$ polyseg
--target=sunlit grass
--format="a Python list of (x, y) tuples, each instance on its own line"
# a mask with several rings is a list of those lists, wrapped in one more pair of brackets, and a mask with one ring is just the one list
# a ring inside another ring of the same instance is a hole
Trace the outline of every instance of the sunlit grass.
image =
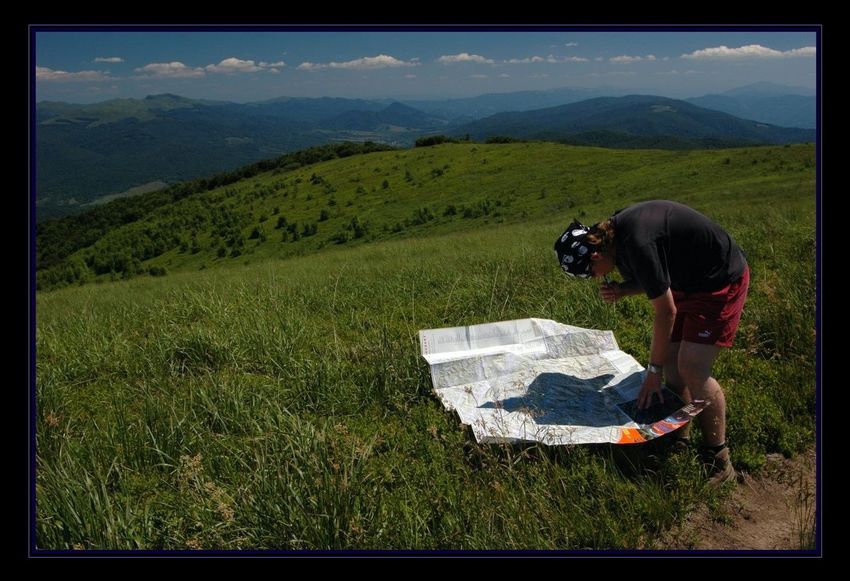
[[(584, 212), (588, 224), (637, 199), (660, 197), (682, 200), (709, 214), (734, 234), (748, 254), (754, 280), (736, 345), (719, 358), (715, 375), (727, 390), (730, 441), (737, 466), (756, 470), (768, 452), (796, 453), (814, 440), (814, 182), (757, 172), (728, 183), (697, 178), (685, 194), (655, 186), (651, 170), (630, 167), (630, 183), (615, 171), (622, 153), (599, 151), (599, 181), (630, 194), (606, 194), (573, 207), (547, 211), (538, 194), (518, 199), (503, 224), (477, 222), (467, 229), (445, 225), (412, 237), (325, 248), (317, 254), (283, 259), (272, 256), (224, 267), (70, 288), (37, 296), (37, 537), (39, 548), (178, 549), (562, 549), (637, 548), (687, 514), (706, 495), (695, 459), (668, 459), (662, 445), (551, 448), (480, 445), (433, 396), (429, 371), (419, 352), (418, 330), (529, 317), (549, 318), (573, 325), (613, 330), (621, 347), (641, 361), (647, 358), (651, 330), (650, 305), (638, 296), (612, 306), (599, 301), (594, 283), (566, 279), (558, 269), (550, 246), (574, 213)], [(522, 158), (510, 170), (519, 185)], [(517, 219), (527, 201), (528, 218)]]

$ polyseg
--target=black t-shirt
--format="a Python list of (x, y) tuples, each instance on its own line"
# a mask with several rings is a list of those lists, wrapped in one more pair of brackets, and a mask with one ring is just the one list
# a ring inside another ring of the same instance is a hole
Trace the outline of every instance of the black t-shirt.
[(731, 236), (718, 225), (702, 214), (684, 205), (669, 201), (648, 201), (639, 203), (616, 212), (612, 218), (615, 230), (616, 265), (625, 280), (636, 281), (650, 299), (657, 298), (669, 289), (687, 292), (707, 292), (720, 289), (741, 277), (746, 267), (744, 255)]

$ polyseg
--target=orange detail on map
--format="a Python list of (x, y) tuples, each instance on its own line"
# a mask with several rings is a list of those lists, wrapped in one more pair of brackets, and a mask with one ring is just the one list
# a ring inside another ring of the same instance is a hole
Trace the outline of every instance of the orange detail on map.
[(642, 443), (646, 441), (645, 439), (637, 429), (631, 428), (624, 428), (620, 430), (621, 435), (618, 444), (627, 444)]

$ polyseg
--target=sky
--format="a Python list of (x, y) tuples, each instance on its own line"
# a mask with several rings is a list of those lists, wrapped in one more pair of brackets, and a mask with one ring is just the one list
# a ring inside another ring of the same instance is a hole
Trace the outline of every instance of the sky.
[(230, 28), (212, 31), (189, 28), (160, 30), (33, 27), (31, 74), (35, 76), (35, 99), (87, 104), (117, 98), (142, 98), (148, 95), (172, 93), (191, 98), (241, 102), (261, 101), (281, 97), (316, 97), (438, 99), (468, 97), (484, 94), (571, 87), (628, 89), (641, 93), (683, 98), (719, 93), (759, 81), (816, 89), (816, 33), (813, 27), (779, 31), (763, 28), (658, 31), (645, 29), (590, 30), (586, 28), (553, 30), (531, 29), (497, 30), (466, 29), (344, 30), (307, 28), (251, 30)]

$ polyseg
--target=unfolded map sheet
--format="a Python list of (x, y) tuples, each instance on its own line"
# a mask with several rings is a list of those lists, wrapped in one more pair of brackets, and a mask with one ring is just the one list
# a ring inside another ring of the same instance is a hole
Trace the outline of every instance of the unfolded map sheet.
[(435, 392), (446, 407), (457, 412), (464, 424), (470, 425), (479, 443), (541, 442), (550, 445), (601, 443), (627, 444), (644, 442), (678, 429), (708, 405), (700, 400), (686, 405), (670, 390), (664, 389), (664, 403), (656, 402), (649, 408), (639, 411), (635, 403), (646, 371), (635, 359), (620, 349), (611, 331), (580, 328), (545, 319), (522, 319), (463, 327), (423, 330), (419, 332), (422, 355), (429, 364)]

